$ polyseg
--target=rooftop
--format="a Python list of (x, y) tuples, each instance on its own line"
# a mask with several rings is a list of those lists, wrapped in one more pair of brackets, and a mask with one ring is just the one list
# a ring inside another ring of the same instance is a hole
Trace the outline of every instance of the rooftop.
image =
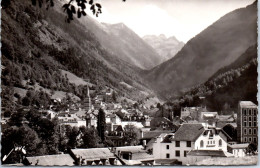
[(150, 131), (144, 132), (144, 135), (142, 139), (151, 139), (159, 136), (163, 133), (171, 133), (174, 131), (164, 130), (158, 130), (156, 131)]
[(90, 148), (88, 149), (73, 149), (71, 150), (74, 155), (76, 156), (80, 156), (84, 159), (94, 160), (95, 159), (99, 160), (100, 159), (104, 159), (113, 158), (115, 157), (113, 153), (112, 154), (108, 148)]
[(144, 147), (141, 145), (137, 146), (127, 146), (119, 147), (115, 147), (116, 151), (127, 152), (137, 153), (140, 152), (144, 151)]
[(74, 164), (74, 159), (68, 154), (61, 154), (57, 155), (49, 155), (41, 156), (27, 157), (25, 158), (29, 161), (30, 165), (47, 166), (73, 166)]
[(194, 150), (190, 151), (187, 155), (194, 156), (206, 156), (221, 157), (226, 157), (225, 153), (221, 150)]
[(241, 107), (248, 107), (257, 108), (257, 104), (256, 106), (253, 102), (249, 101), (240, 101), (239, 104)]
[(234, 144), (232, 145), (228, 144), (228, 146), (234, 149), (240, 149), (247, 148), (249, 145), (249, 143), (244, 143), (246, 144)]
[(195, 141), (204, 131), (205, 130), (202, 124), (183, 124), (175, 133), (173, 140), (176, 141)]

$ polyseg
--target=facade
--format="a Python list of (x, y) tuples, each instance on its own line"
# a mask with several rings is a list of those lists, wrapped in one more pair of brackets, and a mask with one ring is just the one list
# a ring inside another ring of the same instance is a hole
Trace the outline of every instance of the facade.
[(230, 138), (223, 130), (215, 128), (205, 127), (201, 124), (183, 124), (178, 130), (175, 134), (162, 134), (158, 137), (157, 137), (156, 141), (153, 145), (153, 151), (155, 159), (159, 160), (164, 159), (172, 160), (174, 159), (180, 162), (185, 165), (188, 164), (187, 159), (187, 155), (190, 151), (194, 150), (211, 151), (214, 153), (214, 151), (218, 151), (227, 152), (227, 139)]
[(253, 143), (251, 142), (257, 143), (258, 141), (258, 124), (257, 120), (258, 112), (257, 105), (250, 101), (240, 101), (238, 106), (237, 125), (237, 140), (241, 143)]

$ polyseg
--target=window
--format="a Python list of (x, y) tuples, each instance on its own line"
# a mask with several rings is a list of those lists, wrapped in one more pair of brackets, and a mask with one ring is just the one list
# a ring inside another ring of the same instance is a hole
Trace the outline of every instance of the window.
[(186, 144), (187, 147), (191, 147), (191, 141), (187, 141)]
[(255, 142), (257, 142), (257, 138), (255, 136), (253, 139), (253, 142), (257, 143)]
[(176, 150), (178, 151), (175, 151), (176, 158), (177, 157), (181, 156), (180, 155), (180, 151)]
[(252, 138), (250, 136), (248, 139), (248, 142), (252, 142)]
[(169, 145), (166, 145), (166, 149), (169, 149)]
[(170, 158), (170, 154), (168, 152), (166, 155), (166, 158)]
[(257, 115), (257, 112), (255, 108), (254, 111), (254, 115)]
[(247, 135), (247, 129), (245, 127), (244, 131), (244, 135)]
[(222, 145), (222, 140), (220, 138), (219, 143), (219, 147), (223, 146)]
[(250, 117), (247, 118), (249, 119), (247, 120), (252, 121), (252, 118)]
[(243, 114), (246, 115), (246, 109), (243, 109)]
[(175, 144), (176, 147), (180, 147), (180, 141), (176, 141)]
[(256, 128), (254, 128), (253, 133), (255, 136), (257, 133), (257, 132)]
[(249, 128), (248, 133), (250, 136), (252, 134), (252, 130), (253, 129)]
[(244, 121), (244, 125), (242, 126), (246, 127), (247, 125), (247, 121)]
[(202, 139), (200, 142), (200, 147), (203, 148), (204, 147), (204, 143)]
[(247, 142), (247, 137), (244, 137), (244, 142)]
[(249, 120), (248, 127), (251, 127), (252, 126), (252, 122), (250, 121)]
[(244, 121), (247, 121), (247, 117), (245, 115), (244, 117)]
[(253, 115), (251, 113), (251, 109), (249, 109), (249, 115)]
[(189, 151), (184, 151), (184, 157), (186, 157), (188, 152)]

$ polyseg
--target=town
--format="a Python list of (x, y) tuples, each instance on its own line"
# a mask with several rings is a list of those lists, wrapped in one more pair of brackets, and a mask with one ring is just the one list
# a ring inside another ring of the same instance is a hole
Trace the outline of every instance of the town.
[(258, 0), (231, 0), (227, 1), (213, 0), (195, 0), (189, 1), (177, 0), (95, 0), (1, 0), (1, 7), (1, 162), (1, 166), (162, 166), (245, 166), (258, 164), (258, 63)]
[[(141, 104), (121, 103), (114, 102), (113, 95), (111, 89), (107, 89), (100, 92), (93, 98), (90, 97), (90, 91), (88, 87), (87, 96), (83, 101), (67, 106), (66, 110), (57, 110), (57, 105), (60, 100), (53, 100), (53, 105), (48, 109), (39, 109), (40, 117), (51, 120), (57, 120), (61, 133), (63, 127), (69, 127), (73, 130), (86, 129), (92, 129), (94, 134), (98, 134), (100, 141), (104, 144), (93, 148), (86, 146), (83, 148), (77, 145), (69, 147), (58, 154), (26, 157), (26, 148), (22, 146), (16, 146), (4, 156), (3, 161), (4, 162), (15, 153), (19, 153), (20, 162), (14, 165), (61, 166), (84, 165), (201, 165), (206, 159), (211, 164), (209, 160), (220, 161), (224, 159), (250, 157), (254, 157), (257, 153), (258, 132), (257, 119), (258, 113), (257, 106), (250, 101), (239, 101), (237, 111), (230, 115), (221, 115), (216, 112), (208, 111), (206, 107), (202, 104), (197, 107), (182, 107), (180, 116), (175, 116), (173, 111), (169, 112), (168, 117), (158, 115), (163, 105), (156, 107), (146, 107)], [(74, 135), (76, 144), (85, 139), (82, 132)], [(1, 123), (3, 127), (14, 119), (2, 116)], [(32, 124), (25, 122), (21, 124), (27, 125)], [(102, 114), (104, 118), (102, 122)], [(1, 136), (5, 136), (3, 132)]]

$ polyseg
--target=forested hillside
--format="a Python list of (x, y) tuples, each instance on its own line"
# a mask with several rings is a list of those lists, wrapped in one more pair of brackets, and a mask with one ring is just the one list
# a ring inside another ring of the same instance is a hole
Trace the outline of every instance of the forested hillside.
[[(2, 9), (2, 28), (1, 32), (2, 52), (2, 109), (7, 109), (12, 111), (15, 106), (20, 105), (27, 106), (34, 105), (39, 107), (46, 106), (50, 103), (50, 99), (58, 92), (76, 99), (82, 98), (86, 97), (87, 85), (77, 85), (69, 81), (67, 76), (62, 74), (62, 70), (69, 71), (87, 82), (91, 83), (91, 89), (100, 90), (105, 86), (115, 89), (118, 95), (127, 97), (131, 99), (135, 99), (143, 97), (140, 90), (149, 92), (137, 74), (138, 68), (134, 67), (119, 59), (115, 56), (107, 52), (100, 44), (94, 34), (89, 31), (86, 26), (80, 23), (76, 18), (69, 24), (65, 22), (65, 15), (62, 11), (60, 1), (56, 2), (54, 7), (47, 10), (45, 8), (33, 7), (30, 0), (23, 1), (13, 1), (7, 6)], [(120, 84), (121, 81), (133, 86), (131, 89)], [(29, 99), (30, 101), (24, 100)]]
[(204, 83), (200, 85), (191, 88), (185, 91), (184, 96), (181, 98), (183, 103), (189, 106), (196, 105), (196, 102), (200, 96), (205, 96), (206, 106), (211, 110), (225, 113), (229, 113), (232, 111), (236, 111), (237, 109), (238, 102), (243, 100), (252, 101), (257, 104), (257, 69), (257, 45), (252, 46), (242, 55), (233, 63), (228, 66), (224, 67), (217, 72), (208, 80)]

